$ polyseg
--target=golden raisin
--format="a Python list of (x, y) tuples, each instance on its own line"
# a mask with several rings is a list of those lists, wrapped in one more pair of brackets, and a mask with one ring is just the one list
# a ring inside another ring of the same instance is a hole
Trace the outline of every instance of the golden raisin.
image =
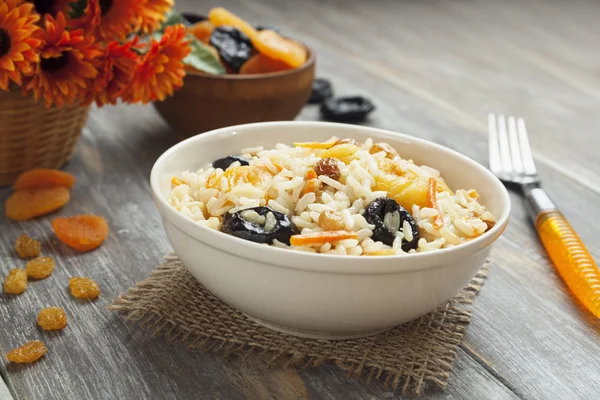
[(66, 314), (63, 308), (59, 307), (49, 307), (41, 310), (38, 316), (37, 323), (42, 329), (47, 330), (59, 330), (64, 329), (67, 325), (67, 319)]
[(320, 215), (319, 220), (319, 226), (325, 230), (325, 231), (342, 230), (346, 227), (345, 226), (342, 215), (337, 211), (330, 211), (325, 212)]
[(29, 258), (36, 257), (40, 254), (41, 248), (41, 243), (25, 234), (22, 234), (17, 240), (15, 244), (15, 250), (20, 258)]
[(5, 279), (4, 284), (4, 292), (8, 294), (21, 294), (26, 290), (27, 286), (27, 273), (25, 269), (20, 269), (16, 268), (11, 270)]
[(398, 154), (396, 150), (388, 144), (386, 143), (380, 142), (382, 143), (375, 143), (369, 150), (370, 154), (375, 154), (381, 152), (385, 152), (386, 154), (386, 158), (392, 159), (399, 155)]
[(48, 277), (52, 273), (55, 264), (53, 259), (49, 257), (39, 257), (29, 261), (26, 265), (26, 271), (28, 276), (35, 279), (44, 279)]
[(44, 355), (48, 350), (44, 343), (38, 340), (28, 342), (20, 347), (14, 349), (9, 352), (7, 356), (7, 359), (12, 362), (19, 363), (31, 363), (36, 361)]
[(69, 281), (69, 288), (72, 296), (76, 298), (87, 299), (96, 299), (100, 294), (100, 290), (96, 282), (88, 278), (82, 277), (72, 277)]
[(332, 179), (337, 180), (340, 176), (340, 171), (337, 162), (335, 158), (322, 158), (314, 165), (314, 170), (318, 176), (324, 175), (329, 177)]

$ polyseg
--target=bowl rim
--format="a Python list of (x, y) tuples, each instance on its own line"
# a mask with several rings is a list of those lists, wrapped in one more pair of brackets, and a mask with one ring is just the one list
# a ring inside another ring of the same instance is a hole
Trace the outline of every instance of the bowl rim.
[(255, 80), (262, 80), (300, 73), (313, 67), (316, 61), (316, 56), (312, 48), (302, 42), (296, 41), (299, 43), (306, 49), (308, 56), (304, 64), (299, 67), (287, 70), (281, 71), (257, 74), (246, 74), (242, 75), (238, 74), (210, 74), (192, 70), (186, 70), (186, 76), (196, 77), (214, 80), (248, 81)]
[[(150, 176), (151, 190), (161, 217), (176, 227), (189, 237), (206, 245), (239, 257), (280, 267), (328, 273), (355, 273), (368, 274), (393, 273), (443, 268), (453, 261), (470, 257), (493, 244), (504, 231), (510, 218), (511, 204), (509, 193), (501, 181), (486, 168), (469, 157), (447, 147), (424, 139), (384, 129), (338, 123), (311, 121), (272, 121), (237, 125), (218, 129), (197, 135), (177, 143), (162, 154), (153, 165)], [(450, 248), (412, 254), (394, 255), (375, 257), (313, 253), (297, 251), (259, 244), (220, 232), (197, 223), (173, 208), (160, 191), (159, 176), (162, 164), (175, 153), (194, 142), (206, 140), (213, 136), (230, 134), (240, 129), (258, 128), (266, 126), (279, 126), (283, 129), (290, 126), (302, 126), (308, 129), (315, 127), (349, 128), (370, 132), (376, 137), (395, 137), (433, 147), (462, 159), (473, 168), (479, 169), (489, 178), (489, 182), (497, 187), (502, 196), (503, 211), (492, 229), (469, 241)], [(347, 261), (344, 265), (324, 266), (328, 260), (331, 264)], [(209, 240), (197, 238), (196, 232), (206, 236)]]

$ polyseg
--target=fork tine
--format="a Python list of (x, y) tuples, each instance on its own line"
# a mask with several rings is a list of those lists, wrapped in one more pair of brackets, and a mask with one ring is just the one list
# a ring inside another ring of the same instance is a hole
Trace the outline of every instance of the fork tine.
[(498, 115), (498, 140), (500, 151), (500, 159), (502, 166), (503, 173), (509, 175), (513, 173), (511, 158), (506, 126), (506, 123), (504, 115)]
[(525, 173), (529, 175), (535, 175), (537, 172), (531, 150), (529, 142), (526, 128), (525, 123), (523, 119), (519, 118), (517, 121), (517, 126), (523, 167)]
[(500, 159), (500, 154), (498, 142), (498, 138), (496, 120), (495, 114), (492, 113), (488, 114), (489, 149), (489, 159), (490, 169), (493, 173), (497, 175), (501, 174), (502, 170), (502, 165)]
[(515, 174), (523, 174), (523, 167), (519, 140), (517, 131), (516, 120), (512, 115), (508, 119), (508, 135), (513, 170)]

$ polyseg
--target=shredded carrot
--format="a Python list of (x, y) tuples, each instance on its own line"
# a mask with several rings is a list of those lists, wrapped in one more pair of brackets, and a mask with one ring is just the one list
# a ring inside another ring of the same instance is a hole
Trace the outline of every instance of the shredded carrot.
[(178, 186), (186, 183), (177, 177), (173, 177), (171, 181), (172, 185), (174, 186)]
[(427, 206), (434, 209), (438, 210), (438, 214), (434, 221), (434, 226), (437, 230), (443, 227), (443, 220), (441, 217), (440, 209), (437, 203), (437, 179), (431, 176), (428, 180), (427, 191)]
[(332, 231), (318, 232), (291, 236), (290, 243), (293, 245), (298, 246), (318, 244), (323, 244), (329, 242), (333, 242), (341, 240), (350, 239), (357, 239), (358, 237), (357, 233), (355, 232), (343, 230), (336, 231)]
[(274, 165), (272, 166), (275, 166), (280, 173), (283, 169), (283, 167), (279, 164), (275, 162), (270, 162)]
[(316, 172), (312, 169), (308, 169), (306, 173), (306, 178), (310, 180), (311, 179), (316, 179), (317, 177), (317, 176)]
[(392, 249), (385, 249), (370, 253), (365, 255), (374, 256), (384, 256), (395, 255), (395, 251)]
[(294, 146), (297, 147), (313, 149), (328, 149), (332, 147), (339, 142), (340, 139), (334, 136), (324, 142), (298, 142), (294, 143)]
[(320, 189), (321, 185), (321, 181), (317, 179), (311, 179), (306, 182), (306, 183), (304, 188), (302, 192), (302, 195), (312, 192), (315, 193)]

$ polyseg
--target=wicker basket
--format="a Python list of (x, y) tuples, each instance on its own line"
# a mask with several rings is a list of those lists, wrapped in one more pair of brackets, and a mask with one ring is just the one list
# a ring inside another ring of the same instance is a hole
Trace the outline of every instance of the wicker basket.
[(34, 168), (59, 168), (73, 156), (78, 139), (86, 123), (90, 107), (72, 106), (47, 108), (41, 103), (37, 103), (30, 97), (24, 97), (19, 90), (13, 90), (8, 92), (0, 91), (0, 186), (12, 184), (21, 172)]

